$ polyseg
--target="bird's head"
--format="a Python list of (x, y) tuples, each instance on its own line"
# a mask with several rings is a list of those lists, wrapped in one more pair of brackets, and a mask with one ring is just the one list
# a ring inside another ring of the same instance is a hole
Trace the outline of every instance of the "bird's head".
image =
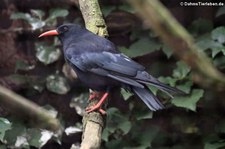
[(79, 33), (82, 29), (82, 27), (78, 25), (74, 24), (65, 24), (58, 27), (58, 28), (53, 30), (47, 31), (43, 33), (40, 36), (39, 34), (39, 39), (40, 37), (49, 36), (58, 36), (63, 43), (64, 38), (65, 39), (73, 38), (71, 36), (79, 34)]

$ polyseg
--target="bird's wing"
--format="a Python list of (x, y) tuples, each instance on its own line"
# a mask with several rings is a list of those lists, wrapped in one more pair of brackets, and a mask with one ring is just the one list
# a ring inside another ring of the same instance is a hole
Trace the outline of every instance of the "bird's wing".
[(175, 88), (169, 86), (162, 83), (145, 71), (145, 68), (128, 57), (123, 54), (119, 53), (112, 53), (108, 51), (100, 51), (98, 52), (82, 52), (82, 54), (76, 55), (72, 54), (68, 54), (69, 59), (68, 60), (82, 71), (88, 71), (102, 76), (106, 76), (124, 83), (134, 86), (144, 88), (143, 84), (149, 84), (155, 86), (161, 90), (167, 93), (179, 94), (184, 94), (183, 92)]
[(67, 53), (65, 53), (66, 59), (71, 63), (84, 72), (91, 72), (102, 76), (106, 76), (124, 83), (134, 86), (143, 88), (143, 85), (139, 82), (133, 79), (137, 74), (138, 71), (143, 71), (145, 68), (141, 65), (132, 60), (128, 57), (120, 53), (114, 53), (103, 51), (99, 51), (101, 52), (81, 52), (83, 53), (78, 55)]

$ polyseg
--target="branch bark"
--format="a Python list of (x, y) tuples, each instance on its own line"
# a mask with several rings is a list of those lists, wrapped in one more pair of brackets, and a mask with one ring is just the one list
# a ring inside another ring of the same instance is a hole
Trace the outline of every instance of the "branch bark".
[(140, 15), (148, 24), (154, 31), (158, 33), (162, 40), (171, 47), (173, 51), (178, 57), (189, 65), (192, 69), (194, 73), (193, 78), (195, 82), (202, 86), (213, 89), (219, 91), (225, 91), (225, 76), (214, 67), (210, 60), (202, 50), (197, 47), (192, 37), (176, 20), (164, 6), (157, 0), (127, 0), (137, 10)]
[(47, 129), (59, 132), (62, 130), (59, 121), (51, 116), (48, 112), (48, 111), (42, 108), (30, 101), (19, 95), (4, 87), (0, 86), (0, 103), (5, 106), (10, 110), (14, 112), (14, 114), (25, 116), (32, 124), (37, 126), (41, 128)]
[[(105, 116), (102, 115), (98, 112), (90, 112), (92, 113), (85, 114), (83, 118), (83, 134), (82, 138), (81, 149), (99, 149), (101, 144), (102, 133), (104, 126), (104, 122)], [(107, 28), (104, 19), (103, 19), (98, 0), (79, 0), (80, 9), (83, 16), (85, 22), (86, 28), (94, 33), (104, 37), (108, 36)], [(100, 99), (94, 99), (89, 103), (88, 107), (93, 105), (97, 103)]]

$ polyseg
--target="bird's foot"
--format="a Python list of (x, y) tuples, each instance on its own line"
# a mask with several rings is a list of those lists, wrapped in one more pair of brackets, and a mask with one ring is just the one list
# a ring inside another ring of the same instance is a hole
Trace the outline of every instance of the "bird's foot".
[(90, 100), (88, 101), (92, 100), (96, 98), (99, 98), (101, 94), (102, 93), (96, 92), (91, 92), (88, 100)]
[(106, 113), (101, 107), (104, 102), (106, 99), (108, 95), (108, 93), (105, 93), (96, 105), (86, 108), (86, 112), (89, 113), (93, 111), (98, 110), (101, 114), (105, 115)]
[(89, 113), (94, 111), (97, 110), (103, 115), (106, 115), (107, 114), (106, 111), (99, 107), (95, 106), (90, 106), (92, 107), (86, 108), (86, 112)]

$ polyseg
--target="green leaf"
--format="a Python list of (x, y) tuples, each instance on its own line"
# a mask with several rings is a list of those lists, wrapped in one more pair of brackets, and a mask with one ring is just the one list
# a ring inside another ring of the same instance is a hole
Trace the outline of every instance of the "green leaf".
[[(13, 121), (11, 128), (11, 129), (6, 131), (5, 135), (5, 139), (6, 139), (8, 144), (12, 145), (16, 145), (16, 141), (17, 142), (17, 146), (18, 145), (17, 139), (18, 141), (18, 136), (21, 136), (25, 134), (26, 133), (26, 129), (24, 125), (25, 124), (20, 123), (22, 122), (16, 121), (15, 119), (11, 120)], [(18, 146), (17, 147), (21, 147), (22, 146)], [(22, 145), (21, 143), (20, 145)]]
[(30, 65), (24, 61), (19, 60), (17, 61), (16, 62), (16, 66), (15, 67), (16, 71), (21, 70), (25, 70), (26, 71), (34, 69), (36, 67), (34, 65)]
[(220, 16), (225, 14), (225, 6), (221, 7), (220, 7), (217, 12), (216, 15), (216, 17), (220, 17)]
[(32, 19), (32, 18), (30, 14), (29, 13), (25, 13), (15, 12), (17, 13), (12, 13), (10, 17), (12, 19), (20, 19), (27, 20), (29, 23)]
[(224, 48), (223, 44), (213, 40), (207, 35), (207, 36), (200, 37), (197, 41), (196, 44), (203, 50), (205, 50), (210, 49), (212, 52), (212, 57), (214, 58), (217, 54), (225, 49), (225, 46)]
[(160, 82), (167, 84), (169, 84), (169, 85), (174, 87), (176, 83), (177, 79), (170, 77), (171, 76), (163, 77), (162, 76), (158, 78)]
[(120, 123), (119, 122), (118, 128), (119, 128), (124, 132), (122, 133), (126, 134), (130, 131), (131, 127), (132, 126), (130, 121), (124, 121)]
[(59, 8), (54, 8), (50, 10), (49, 15), (49, 16), (46, 20), (47, 22), (52, 21), (53, 21), (58, 17), (66, 17), (69, 13), (69, 11), (65, 9)]
[(175, 106), (180, 107), (186, 108), (192, 110), (192, 111), (196, 111), (196, 105), (197, 103), (203, 95), (204, 91), (205, 90), (200, 89), (196, 89), (192, 91), (192, 94), (187, 97), (186, 96), (176, 97), (173, 99), (172, 98), (172, 102)]
[(209, 34), (205, 34), (205, 35), (198, 37), (196, 42), (197, 46), (198, 46), (203, 50), (211, 49), (215, 47), (219, 47), (222, 45), (220, 43), (216, 42), (215, 41), (211, 39), (211, 35)]
[(175, 64), (177, 64), (177, 68), (173, 70), (173, 77), (176, 78), (181, 79), (185, 78), (190, 71), (190, 68), (183, 62), (180, 61)]
[(213, 30), (211, 34), (212, 39), (213, 39), (219, 42), (220, 43), (225, 43), (225, 27), (223, 26), (221, 27), (219, 27)]
[(159, 132), (160, 128), (159, 130), (159, 127), (155, 126), (148, 126), (148, 129), (145, 129), (145, 131), (140, 131), (142, 132), (137, 133), (134, 139), (141, 145), (147, 147), (145, 148), (150, 147), (151, 147), (152, 142), (156, 137)]
[[(107, 126), (107, 131), (111, 132), (109, 133), (114, 133), (118, 128), (123, 131), (123, 134), (127, 134), (130, 131), (131, 127), (131, 123), (128, 119), (127, 116), (123, 115), (117, 108), (111, 108), (107, 110), (107, 114), (109, 119), (108, 118), (107, 124), (108, 128)], [(115, 127), (116, 126), (118, 127)]]
[(30, 10), (32, 14), (33, 15), (37, 17), (41, 20), (42, 18), (45, 14), (45, 12), (41, 10), (36, 9), (32, 9)]
[(11, 19), (21, 19), (25, 20), (32, 26), (32, 30), (34, 30), (42, 28), (44, 26), (45, 26), (46, 23), (43, 21), (37, 18), (31, 16), (30, 14), (26, 13), (20, 13), (16, 12), (18, 13), (14, 13), (11, 15)]
[(47, 77), (46, 82), (47, 89), (52, 92), (59, 94), (66, 94), (68, 91), (69, 93), (70, 87), (66, 79), (65, 78), (58, 75), (51, 75)]
[(136, 119), (139, 120), (148, 119), (152, 119), (153, 115), (153, 112), (148, 110), (149, 111), (141, 111), (141, 110), (135, 114)]
[(149, 39), (144, 37), (145, 38), (142, 38), (133, 44), (131, 45), (129, 49), (123, 48), (125, 47), (121, 48), (120, 47), (121, 52), (125, 53), (127, 56), (132, 57), (142, 56), (144, 55), (160, 49), (161, 45), (162, 44), (157, 43), (156, 41), (152, 40)]
[(166, 46), (168, 45), (163, 44), (162, 49), (162, 50), (166, 55), (168, 59), (172, 56), (173, 52), (170, 47)]
[(220, 149), (221, 147), (225, 147), (225, 141), (223, 140), (220, 142), (215, 142), (213, 143), (209, 142), (205, 143), (204, 148), (205, 149)]
[(0, 145), (0, 149), (7, 149), (6, 145)]
[(29, 22), (32, 27), (32, 30), (36, 30), (41, 28), (47, 24), (45, 22), (38, 19), (34, 19), (30, 22)]
[(209, 32), (213, 29), (213, 22), (209, 20), (203, 19), (199, 19), (194, 21), (193, 22), (189, 28), (189, 31), (193, 34), (201, 34)]
[(52, 46), (48, 46), (39, 44), (36, 44), (36, 56), (40, 62), (44, 63), (46, 65), (53, 63), (59, 59), (61, 55), (61, 52), (59, 48), (56, 48)]
[(128, 100), (133, 94), (127, 91), (122, 88), (121, 89), (121, 95), (122, 95), (124, 100)]
[(176, 85), (177, 88), (185, 92), (186, 93), (190, 93), (191, 87), (193, 84), (193, 82), (192, 81), (188, 81), (179, 85)]
[(107, 128), (103, 130), (102, 136), (102, 140), (106, 141), (107, 142), (110, 140), (108, 139), (110, 134), (108, 130), (107, 129)]
[(6, 131), (11, 129), (11, 124), (12, 126), (11, 122), (8, 122), (10, 121), (6, 119), (1, 117), (0, 120), (0, 141), (2, 141), (3, 143)]
[(39, 129), (33, 128), (32, 129), (28, 129), (27, 133), (28, 137), (28, 142), (30, 146), (33, 146), (38, 148), (42, 146), (41, 145), (40, 139), (42, 135), (41, 136), (41, 131)]
[(48, 130), (43, 130), (35, 128), (31, 128), (33, 129), (28, 129), (27, 132), (27, 137), (26, 137), (28, 142), (30, 146), (33, 146), (39, 148), (46, 144), (53, 136), (53, 132), (47, 131)]

